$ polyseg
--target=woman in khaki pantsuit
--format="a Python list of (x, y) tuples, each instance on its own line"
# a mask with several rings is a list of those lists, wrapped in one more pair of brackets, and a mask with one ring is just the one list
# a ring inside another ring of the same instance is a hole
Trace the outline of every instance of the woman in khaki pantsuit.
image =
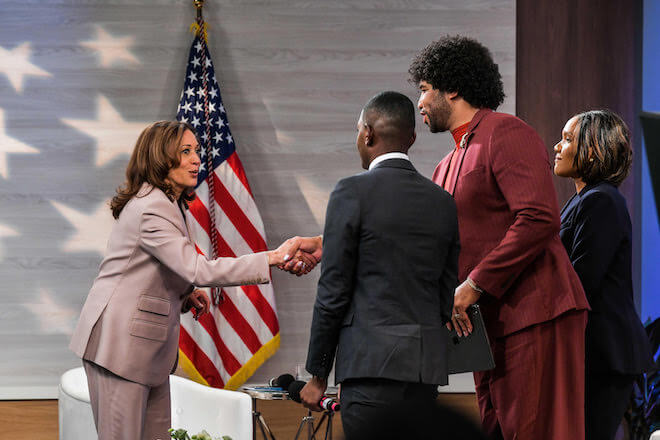
[[(208, 295), (194, 286), (223, 286), (270, 283), (270, 266), (282, 265), (300, 249), (305, 249), (307, 240), (296, 237), (288, 240), (275, 250), (231, 258), (209, 260), (197, 253), (184, 214), (196, 183), (199, 168), (198, 143), (192, 130), (186, 123), (162, 121), (148, 126), (139, 137), (126, 170), (127, 181), (110, 203), (113, 215), (117, 220), (110, 235), (105, 257), (82, 310), (70, 347), (82, 359), (87, 374), (92, 408), (100, 440), (169, 439), (170, 414), (169, 374), (175, 369), (177, 360), (180, 312), (195, 307), (201, 315), (209, 310)], [(305, 261), (313, 266), (319, 259), (307, 254)]]

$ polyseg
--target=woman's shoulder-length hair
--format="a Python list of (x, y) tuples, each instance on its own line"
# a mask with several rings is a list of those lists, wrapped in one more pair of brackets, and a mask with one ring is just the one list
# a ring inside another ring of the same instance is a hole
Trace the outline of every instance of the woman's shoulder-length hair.
[(575, 158), (575, 163), (578, 176), (587, 184), (593, 184), (606, 181), (618, 187), (628, 175), (630, 171), (632, 162), (632, 149), (630, 143), (630, 132), (626, 124), (620, 116), (607, 109), (587, 111), (576, 115), (578, 131), (577, 136), (577, 150)]
[[(153, 186), (162, 190), (170, 199), (174, 201), (174, 193), (171, 186), (166, 180), (170, 169), (177, 167), (180, 163), (178, 147), (185, 131), (190, 130), (194, 135), (195, 131), (189, 124), (177, 121), (158, 121), (146, 127), (138, 137), (126, 170), (126, 182), (117, 189), (117, 193), (110, 202), (110, 207), (114, 218), (117, 218), (128, 201), (138, 194), (143, 183), (147, 182)], [(184, 192), (181, 197), (183, 203), (194, 200), (194, 192)]]

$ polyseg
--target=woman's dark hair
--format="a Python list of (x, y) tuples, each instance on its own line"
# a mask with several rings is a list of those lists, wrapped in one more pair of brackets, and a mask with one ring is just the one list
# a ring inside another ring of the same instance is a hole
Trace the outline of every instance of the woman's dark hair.
[(593, 184), (603, 181), (619, 186), (629, 173), (632, 162), (632, 149), (630, 143), (630, 133), (627, 126), (620, 116), (609, 110), (592, 110), (576, 115), (576, 128), (580, 127), (576, 137), (577, 149), (574, 161), (578, 176), (587, 184)]
[(445, 92), (455, 92), (471, 105), (477, 108), (489, 108), (495, 110), (504, 100), (503, 84), (497, 65), (493, 60), (491, 53), (487, 48), (475, 40), (460, 36), (447, 36), (430, 44), (415, 56), (408, 71), (411, 76), (410, 82), (418, 86), (421, 81), (427, 81), (435, 89)]
[[(128, 201), (137, 194), (144, 181), (162, 190), (170, 199), (174, 200), (174, 193), (170, 184), (166, 182), (169, 170), (180, 165), (180, 158), (178, 147), (185, 131), (189, 130), (194, 134), (194, 129), (186, 123), (175, 121), (158, 121), (145, 128), (138, 138), (126, 170), (126, 181), (123, 186), (117, 189), (117, 193), (110, 202), (113, 218), (117, 218)], [(181, 196), (185, 206), (185, 202), (194, 200), (194, 192), (184, 192)]]

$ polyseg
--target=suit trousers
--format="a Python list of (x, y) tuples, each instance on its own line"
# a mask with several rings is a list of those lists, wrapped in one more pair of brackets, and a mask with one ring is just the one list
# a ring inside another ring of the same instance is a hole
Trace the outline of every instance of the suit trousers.
[(587, 317), (587, 310), (571, 310), (553, 319), (491, 341), (496, 367), (491, 370), (473, 373), (483, 429), (493, 440), (579, 440), (585, 437), (584, 395), (585, 383), (585, 332)]
[(168, 430), (171, 425), (169, 378), (162, 384), (155, 387), (151, 387), (127, 380), (92, 362), (83, 359), (83, 363), (87, 376), (90, 398), (99, 440), (164, 440), (171, 439)]
[(624, 414), (629, 405), (636, 376), (620, 374), (613, 372), (588, 372), (586, 376), (586, 391), (585, 398), (586, 440), (614, 440), (615, 436)]
[[(417, 426), (426, 420), (416, 420), (416, 415), (420, 415), (420, 409), (425, 410), (434, 406), (437, 396), (437, 385), (423, 384), (376, 378), (346, 379), (341, 384), (341, 413), (342, 423), (346, 440), (360, 440), (394, 438), (416, 438), (412, 436), (410, 424)], [(401, 437), (396, 430), (403, 430), (405, 435)]]

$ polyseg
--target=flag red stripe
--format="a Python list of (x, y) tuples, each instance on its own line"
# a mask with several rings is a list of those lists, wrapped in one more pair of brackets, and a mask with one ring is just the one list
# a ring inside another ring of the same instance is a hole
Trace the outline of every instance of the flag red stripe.
[(210, 219), (209, 214), (205, 206), (197, 196), (189, 205), (189, 211), (197, 221), (202, 229), (206, 232), (207, 236), (210, 236)]
[(236, 333), (246, 345), (252, 354), (256, 353), (262, 345), (257, 335), (245, 318), (236, 307), (231, 299), (232, 298), (225, 293), (224, 298), (219, 308), (226, 320), (235, 331)]
[[(262, 319), (273, 335), (277, 334), (279, 327), (277, 316), (275, 312), (269, 303), (263, 296), (261, 292), (257, 286), (241, 286), (243, 290), (256, 309)], [(208, 219), (208, 213), (205, 206), (201, 202), (197, 205), (196, 200), (190, 207), (190, 211), (198, 222), (204, 229), (207, 234), (210, 232), (206, 229), (210, 226), (208, 221), (204, 222), (204, 218)], [(219, 233), (217, 237), (219, 251), (221, 257), (235, 257), (235, 255)]]
[(232, 376), (240, 369), (241, 365), (224, 343), (218, 331), (215, 321), (210, 314), (205, 314), (200, 317), (198, 322), (206, 329), (214, 343), (219, 354), (225, 370)]
[(250, 186), (248, 182), (247, 177), (241, 162), (238, 156), (235, 151), (226, 159), (227, 164), (231, 167), (234, 172), (236, 176), (241, 182), (252, 198), (254, 198)]
[(270, 304), (266, 300), (259, 289), (256, 285), (249, 285), (247, 286), (241, 286), (241, 287), (255, 307), (260, 316), (269, 329), (272, 334), (275, 335), (279, 332), (279, 325), (277, 316)]
[[(202, 202), (197, 203), (197, 199), (190, 205), (189, 209), (191, 213), (208, 236), (210, 236), (210, 218), (206, 207)], [(218, 257), (234, 257), (236, 256), (217, 229), (216, 234), (218, 249)]]
[(179, 346), (180, 348), (193, 364), (195, 368), (211, 387), (222, 388), (224, 387), (224, 382), (215, 366), (202, 350), (198, 347), (196, 343), (183, 327), (180, 328)]
[(214, 190), (214, 194), (215, 200), (226, 214), (237, 230), (252, 250), (254, 252), (258, 252), (267, 250), (267, 246), (260, 232), (254, 226), (251, 221), (235, 200), (215, 173), (213, 174)]

